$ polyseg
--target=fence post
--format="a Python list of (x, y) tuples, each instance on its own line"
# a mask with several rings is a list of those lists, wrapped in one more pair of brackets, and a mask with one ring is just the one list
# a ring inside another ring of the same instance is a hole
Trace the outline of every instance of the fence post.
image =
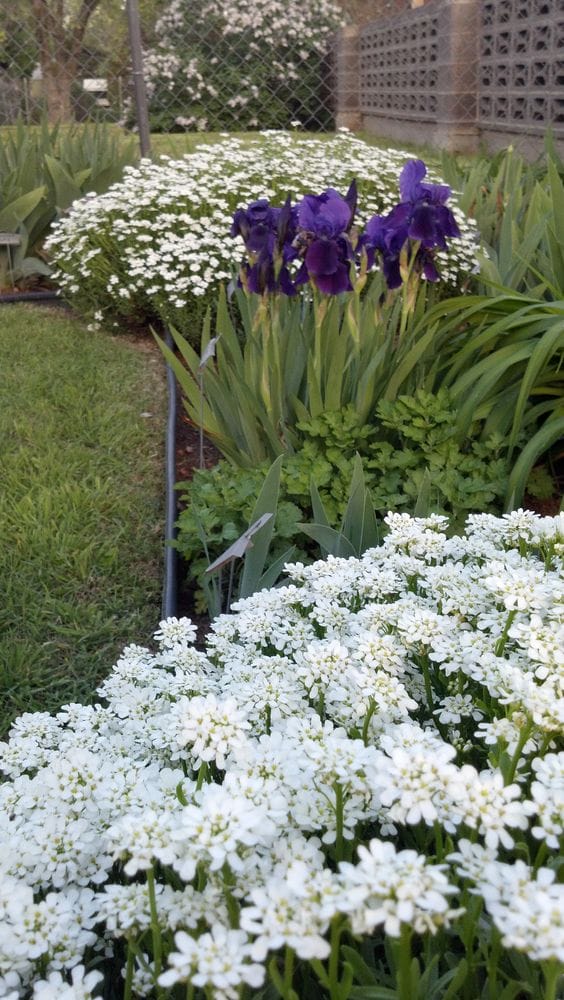
[(336, 128), (344, 127), (357, 132), (361, 129), (360, 98), (359, 57), (359, 43), (360, 29), (359, 25), (348, 25), (340, 29), (337, 35), (335, 51), (335, 80), (336, 88), (335, 111)]
[(126, 0), (130, 48), (132, 64), (132, 71), (134, 86), (134, 95), (137, 125), (139, 134), (141, 157), (149, 157), (151, 153), (148, 107), (143, 68), (142, 44), (138, 4), (136, 0)]

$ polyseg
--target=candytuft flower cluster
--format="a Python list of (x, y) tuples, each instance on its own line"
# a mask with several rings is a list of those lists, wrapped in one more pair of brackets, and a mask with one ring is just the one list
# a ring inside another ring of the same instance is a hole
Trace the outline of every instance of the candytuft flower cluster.
[[(370, 980), (400, 989), (425, 970), (413, 957), (420, 954), (466, 996), (493, 994), (495, 984), (529, 982), (539, 995), (555, 1000), (564, 956), (564, 891), (557, 872), (564, 841), (564, 657), (564, 517), (546, 518), (518, 510), (503, 517), (471, 515), (464, 536), (448, 537), (446, 518), (388, 515), (385, 542), (361, 557), (287, 566), (287, 585), (238, 602), (235, 614), (215, 620), (205, 652), (195, 648), (192, 623), (174, 619), (160, 623), (157, 651), (129, 646), (99, 690), (101, 703), (21, 716), (0, 752), (0, 914), (0, 997), (86, 997), (100, 994), (99, 973), (133, 997), (211, 996), (229, 1000), (271, 984), (281, 994), (345, 996)], [(366, 937), (370, 945), (353, 965), (350, 952)]]

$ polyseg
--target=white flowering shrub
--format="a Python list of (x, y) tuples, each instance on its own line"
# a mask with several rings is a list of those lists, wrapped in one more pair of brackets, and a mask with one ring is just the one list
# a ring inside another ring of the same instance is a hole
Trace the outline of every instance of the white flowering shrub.
[(446, 537), (446, 518), (389, 515), (386, 541), (360, 558), (289, 566), (287, 585), (240, 601), (235, 614), (215, 620), (205, 652), (193, 648), (194, 627), (172, 618), (159, 626), (157, 652), (129, 646), (99, 691), (102, 704), (65, 706), (57, 715), (29, 714), (18, 719), (0, 753), (4, 782), (0, 787), (0, 997), (91, 997), (103, 971), (105, 997), (213, 997), (219, 1000), (266, 995), (301, 998), (538, 996), (555, 1000), (564, 960), (564, 888), (560, 880), (564, 825), (564, 517), (544, 518), (519, 510), (503, 517), (470, 515), (464, 536)]
[[(237, 271), (244, 252), (243, 241), (229, 237), (233, 210), (261, 197), (283, 201), (290, 192), (294, 198), (332, 186), (344, 193), (354, 177), (359, 183), (359, 225), (378, 212), (387, 212), (398, 200), (398, 175), (411, 154), (374, 148), (345, 132), (328, 141), (301, 138), (283, 133), (264, 134), (246, 143), (233, 137), (215, 145), (204, 145), (178, 162), (164, 157), (157, 163), (144, 160), (138, 168), (126, 168), (124, 180), (100, 196), (93, 195), (76, 202), (67, 216), (58, 223), (47, 243), (62, 289), (78, 308), (98, 321), (111, 316), (144, 320), (158, 316), (187, 329), (194, 342), (199, 344), (200, 328), (186, 321), (186, 310), (193, 317), (195, 304), (203, 302)], [(450, 203), (463, 236), (453, 241), (449, 253), (436, 253), (443, 281), (452, 288), (460, 287), (475, 267), (475, 235), (453, 197)]]
[(152, 128), (168, 131), (267, 128), (287, 128), (294, 119), (307, 128), (326, 129), (332, 127), (331, 95), (327, 85), (330, 69), (327, 57), (337, 30), (344, 22), (342, 7), (333, 0), (311, 0), (306, 4), (296, 0), (195, 0), (169, 0), (155, 26), (155, 44), (145, 54), (144, 63)]

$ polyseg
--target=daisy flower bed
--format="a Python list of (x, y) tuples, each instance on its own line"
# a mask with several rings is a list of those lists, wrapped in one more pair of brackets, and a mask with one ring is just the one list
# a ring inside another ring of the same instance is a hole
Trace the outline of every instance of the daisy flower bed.
[[(126, 168), (124, 179), (102, 195), (91, 195), (74, 203), (69, 213), (55, 226), (47, 242), (56, 278), (67, 298), (95, 323), (106, 319), (118, 325), (120, 318), (144, 320), (158, 317), (175, 326), (186, 322), (187, 317), (202, 315), (202, 304), (238, 271), (244, 248), (243, 240), (228, 238), (234, 210), (261, 197), (283, 201), (289, 193), (294, 198), (330, 185), (344, 193), (355, 178), (360, 195), (359, 225), (375, 214), (389, 211), (397, 200), (397, 177), (411, 153), (373, 147), (345, 131), (328, 140), (305, 138), (282, 132), (264, 132), (249, 141), (231, 137), (218, 144), (204, 145), (180, 160), (142, 161), (138, 168)], [(476, 233), (457, 205), (455, 194), (451, 205), (462, 235), (454, 248), (436, 255), (444, 283), (452, 290), (460, 288), (476, 268)], [(428, 179), (435, 182), (438, 176), (430, 169)], [(194, 337), (198, 340), (200, 331), (195, 321)]]
[(244, 998), (406, 1000), (416, 998), (557, 997), (564, 958), (564, 889), (560, 881), (564, 816), (564, 652), (564, 520), (518, 511), (504, 516), (470, 515), (464, 536), (448, 537), (446, 518), (390, 514), (385, 542), (361, 557), (287, 566), (287, 584), (237, 603), (234, 614), (216, 619), (204, 652), (194, 647), (195, 629), (187, 619), (160, 622), (156, 651), (130, 645), (100, 689), (100, 705), (66, 704), (58, 714), (36, 713), (20, 717), (0, 751), (2, 812), (0, 822), (0, 997), (5, 998)]

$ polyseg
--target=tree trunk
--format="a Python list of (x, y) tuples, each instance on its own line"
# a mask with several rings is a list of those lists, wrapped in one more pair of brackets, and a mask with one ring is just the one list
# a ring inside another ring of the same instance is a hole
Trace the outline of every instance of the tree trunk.
[(73, 82), (78, 78), (80, 54), (88, 21), (101, 0), (82, 0), (74, 17), (70, 17), (69, 12), (65, 10), (64, 0), (31, 0), (36, 36), (38, 44), (46, 98), (49, 123), (71, 123), (74, 119), (71, 92)]
[(65, 124), (71, 123), (74, 119), (71, 93), (73, 84), (77, 76), (77, 68), (75, 60), (67, 58), (64, 62), (54, 62), (50, 60), (46, 63), (42, 63), (43, 83), (47, 107), (48, 120), (50, 124), (60, 123)]

